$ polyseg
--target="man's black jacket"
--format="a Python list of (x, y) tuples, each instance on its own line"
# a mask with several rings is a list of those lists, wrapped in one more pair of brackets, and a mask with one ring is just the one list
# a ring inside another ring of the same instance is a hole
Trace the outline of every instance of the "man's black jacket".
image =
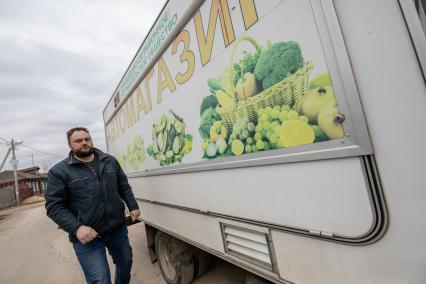
[(77, 229), (82, 225), (86, 225), (91, 227), (101, 235), (111, 233), (125, 224), (125, 209), (123, 201), (125, 202), (130, 211), (138, 209), (138, 205), (134, 197), (126, 176), (115, 158), (95, 148), (94, 152), (98, 160), (100, 181), (98, 181), (87, 165), (75, 159), (71, 151), (69, 157), (54, 166), (49, 172), (48, 177), (47, 188), (45, 194), (47, 215), (64, 230), (69, 233), (69, 237), (72, 242), (78, 241), (75, 235)]

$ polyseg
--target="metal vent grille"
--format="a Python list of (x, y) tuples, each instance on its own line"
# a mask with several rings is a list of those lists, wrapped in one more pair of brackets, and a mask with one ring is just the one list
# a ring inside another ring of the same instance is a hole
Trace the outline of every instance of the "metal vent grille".
[(260, 266), (271, 271), (273, 269), (267, 234), (263, 232), (259, 232), (225, 224), (222, 223), (223, 234), (224, 236), (225, 249), (228, 254), (235, 256), (253, 264)]

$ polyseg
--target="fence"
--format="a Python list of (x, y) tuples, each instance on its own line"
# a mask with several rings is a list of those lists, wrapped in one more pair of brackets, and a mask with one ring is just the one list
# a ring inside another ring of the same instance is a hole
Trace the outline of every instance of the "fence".
[(13, 187), (8, 187), (4, 188), (1, 188), (0, 191), (0, 209), (6, 208), (15, 205), (15, 191)]

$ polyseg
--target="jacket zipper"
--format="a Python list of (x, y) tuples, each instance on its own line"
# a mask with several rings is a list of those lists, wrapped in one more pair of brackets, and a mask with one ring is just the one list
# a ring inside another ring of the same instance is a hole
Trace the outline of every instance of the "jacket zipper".
[[(86, 164), (84, 165), (89, 168), (90, 171), (95, 178), (96, 182), (99, 184), (100, 188), (101, 191), (104, 197), (104, 202), (100, 203), (102, 204), (100, 205), (104, 207), (104, 211), (105, 221), (108, 228), (108, 226), (109, 220), (107, 210), (107, 195), (106, 190), (101, 182), (99, 177), (94, 169)], [(100, 164), (99, 171), (100, 176), (102, 175), (103, 168)]]

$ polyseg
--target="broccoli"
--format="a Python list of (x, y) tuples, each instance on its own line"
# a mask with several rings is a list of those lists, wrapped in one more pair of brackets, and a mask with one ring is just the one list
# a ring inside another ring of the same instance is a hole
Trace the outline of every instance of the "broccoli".
[(210, 107), (214, 108), (218, 105), (218, 101), (215, 95), (212, 95), (204, 97), (200, 106), (200, 114), (201, 116), (204, 112), (206, 110)]
[(215, 108), (209, 107), (203, 113), (201, 117), (201, 124), (199, 128), (199, 132), (201, 137), (205, 139), (210, 137), (210, 129), (214, 122), (218, 120), (219, 119), (218, 114)]
[(261, 81), (263, 89), (267, 89), (295, 72), (302, 66), (304, 61), (299, 44), (293, 41), (281, 42), (270, 45), (260, 56), (255, 67), (254, 73), (257, 80)]

